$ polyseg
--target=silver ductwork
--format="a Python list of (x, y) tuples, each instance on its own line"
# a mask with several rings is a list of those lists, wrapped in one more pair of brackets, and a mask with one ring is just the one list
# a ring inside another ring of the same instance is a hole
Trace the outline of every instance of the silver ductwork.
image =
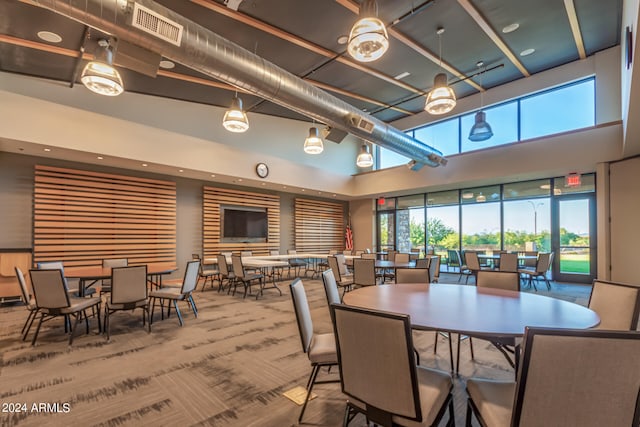
[[(441, 152), (415, 139), (328, 93), (205, 28), (150, 0), (33, 0), (33, 2), (53, 11), (112, 35), (119, 40), (123, 40), (154, 52), (202, 73), (326, 124), (331, 127), (341, 129), (358, 137), (386, 148), (424, 164), (435, 167), (447, 163)], [(145, 11), (146, 16), (152, 24), (160, 17), (161, 27), (166, 27), (163, 18), (169, 22), (167, 30), (161, 34), (152, 34), (133, 26), (134, 8), (137, 15), (139, 10)], [(173, 28), (173, 23), (182, 28)]]

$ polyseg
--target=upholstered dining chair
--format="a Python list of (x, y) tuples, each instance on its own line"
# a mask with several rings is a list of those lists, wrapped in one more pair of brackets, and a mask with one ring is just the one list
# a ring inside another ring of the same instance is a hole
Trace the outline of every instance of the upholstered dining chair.
[(218, 289), (218, 293), (219, 292), (224, 289), (224, 285), (225, 281), (226, 281), (229, 288), (228, 291), (229, 292), (236, 279), (234, 272), (229, 270), (229, 266), (227, 262), (227, 257), (221, 253), (216, 256), (218, 269), (220, 273), (220, 281)]
[[(86, 311), (89, 309), (97, 309), (97, 313), (100, 313), (101, 298), (70, 298), (64, 280), (62, 270), (58, 269), (38, 269), (34, 270), (30, 270), (30, 277), (37, 311), (40, 316), (32, 341), (32, 345), (35, 345), (42, 323), (57, 317), (63, 317), (69, 332), (69, 345), (72, 345), (74, 334), (80, 320), (84, 317), (86, 325), (86, 332), (89, 333), (89, 328), (88, 317)], [(100, 315), (97, 316), (99, 329), (101, 331)], [(71, 326), (70, 317), (74, 317), (75, 321), (73, 326)]]
[[(119, 258), (115, 259), (102, 259), (102, 268), (109, 268), (124, 267), (128, 266), (128, 258)], [(100, 288), (100, 294), (111, 292), (111, 279), (103, 279)]]
[(343, 254), (336, 254), (333, 256), (335, 256), (337, 260), (341, 278), (345, 279), (343, 278), (349, 277), (353, 275), (353, 271), (349, 271), (346, 256)]
[(161, 317), (164, 320), (164, 302), (167, 301), (167, 316), (169, 316), (172, 303), (181, 327), (183, 326), (183, 318), (178, 305), (178, 301), (186, 301), (193, 311), (196, 319), (198, 315), (198, 310), (192, 295), (197, 285), (200, 261), (196, 260), (187, 262), (184, 278), (180, 288), (172, 287), (164, 287), (153, 291), (148, 294), (151, 300), (151, 313), (149, 317), (149, 328), (151, 327), (155, 306), (158, 299), (160, 301)]
[[(289, 270), (289, 277), (291, 277), (291, 269), (293, 269), (295, 277), (299, 277), (301, 269), (305, 268), (305, 276), (306, 274), (307, 263), (304, 259), (298, 258), (288, 258)], [(288, 255), (296, 255), (298, 250), (293, 249), (288, 249), (287, 252)]]
[(238, 282), (242, 283), (244, 287), (243, 299), (246, 297), (253, 281), (258, 281), (259, 285), (259, 292), (256, 292), (256, 299), (262, 294), (264, 286), (264, 275), (260, 273), (252, 273), (245, 270), (242, 260), (242, 257), (238, 255), (232, 255), (232, 262), (235, 278), (233, 295), (235, 292)]
[(638, 426), (640, 422), (640, 370), (637, 365), (640, 352), (640, 332), (632, 331), (549, 329), (526, 328), (522, 360), (516, 383), (482, 379), (469, 379), (466, 386), (468, 397), (466, 426), (471, 427), (474, 414), (482, 426), (490, 427), (515, 426), (523, 427), (538, 426), (571, 426), (590, 427), (613, 426)]
[(317, 376), (321, 368), (325, 367), (330, 368), (338, 365), (338, 361), (334, 336), (333, 332), (320, 334), (314, 332), (312, 317), (303, 283), (300, 278), (296, 278), (290, 285), (290, 289), (301, 341), (303, 351), (307, 356), (312, 366), (312, 370), (306, 386), (306, 397), (298, 418), (298, 423), (301, 422), (308, 402), (315, 384), (335, 382), (339, 382), (339, 379), (321, 381), (317, 381)]
[(36, 316), (37, 316), (38, 309), (34, 299), (27, 285), (24, 274), (19, 267), (15, 266), (14, 270), (19, 283), (22, 295), (22, 299), (29, 314), (25, 322), (21, 331), (23, 341), (25, 340)]
[(414, 356), (411, 325), (408, 315), (371, 310), (350, 306), (333, 304), (332, 308), (335, 320), (335, 336), (338, 354), (342, 392), (348, 396), (343, 425), (344, 427), (358, 413), (364, 413), (368, 421), (384, 427), (401, 426), (437, 426), (448, 410), (449, 414), (448, 426), (455, 425), (452, 393), (453, 385), (451, 376), (443, 372), (417, 365)]
[[(142, 324), (145, 325), (149, 316), (149, 303), (147, 283), (147, 268), (145, 264), (140, 266), (114, 267), (111, 271), (111, 289), (110, 296), (105, 303), (104, 318), (104, 323), (108, 341), (110, 339), (111, 316), (117, 311), (129, 310), (133, 311), (137, 308), (142, 309)], [(148, 330), (150, 333), (150, 320)]]
[(333, 324), (333, 312), (331, 309), (331, 304), (341, 304), (342, 300), (339, 292), (338, 285), (332, 270), (329, 269), (322, 272), (322, 279), (328, 306), (331, 319)]
[(550, 268), (553, 261), (553, 257), (554, 253), (552, 252), (550, 253), (539, 253), (535, 268), (532, 269), (526, 268), (519, 269), (518, 271), (523, 278), (528, 278), (528, 283), (529, 287), (533, 287), (537, 292), (537, 288), (534, 280), (542, 279), (545, 283), (549, 291), (551, 289), (551, 285), (549, 280), (547, 276), (547, 272)]
[(594, 280), (591, 294), (589, 300), (588, 307), (597, 313), (600, 318), (600, 322), (596, 329), (617, 330), (633, 330), (637, 329), (640, 310), (640, 286), (638, 285), (615, 282), (600, 280)]
[[(342, 288), (342, 294), (343, 294), (350, 290), (350, 289), (353, 284), (353, 276), (349, 275), (343, 278), (341, 270), (339, 263), (339, 258), (336, 256), (328, 256), (327, 259), (329, 266), (329, 270), (331, 270), (333, 275), (334, 280), (337, 284), (338, 287)], [(324, 281), (324, 274), (323, 279)]]
[(439, 279), (440, 267), (440, 260), (441, 260), (440, 256), (435, 255), (431, 255), (430, 257), (429, 266), (429, 282), (432, 283), (437, 283), (438, 279)]
[[(62, 262), (58, 261), (51, 261), (49, 262), (41, 262), (37, 263), (37, 269), (42, 270), (61, 270), (63, 277), (63, 282), (65, 287), (72, 297), (76, 297), (79, 296), (80, 289), (79, 288), (80, 284), (78, 279), (68, 280), (64, 275), (64, 266)], [(92, 295), (95, 293), (95, 289), (91, 287), (84, 290), (84, 296)]]
[(352, 261), (354, 262), (353, 266), (354, 270), (353, 281), (354, 286), (358, 287), (367, 286), (375, 286), (377, 283), (375, 268), (375, 259), (370, 259), (356, 258)]
[(201, 292), (204, 291), (207, 283), (209, 281), (212, 289), (214, 286), (215, 280), (220, 280), (220, 273), (219, 269), (209, 264), (204, 264), (204, 262), (200, 255), (196, 253), (192, 254), (192, 259), (200, 261), (200, 265), (198, 278), (198, 282), (202, 279), (204, 280), (202, 285)]
[(502, 252), (500, 254), (499, 267), (499, 271), (512, 272), (518, 272), (518, 253), (512, 253)]
[(418, 258), (415, 262), (415, 268), (424, 268), (428, 269), (430, 265), (431, 258), (428, 256), (424, 258)]
[(395, 283), (419, 283), (428, 284), (430, 280), (429, 269), (425, 268), (403, 268), (397, 267), (395, 274)]

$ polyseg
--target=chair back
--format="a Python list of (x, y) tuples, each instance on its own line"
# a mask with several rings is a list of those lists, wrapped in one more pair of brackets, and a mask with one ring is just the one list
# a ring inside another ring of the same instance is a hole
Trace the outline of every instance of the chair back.
[(447, 252), (448, 264), (446, 264), (450, 267), (459, 267), (461, 266), (460, 259), (460, 255), (458, 251), (454, 249), (448, 249)]
[(536, 251), (525, 251), (523, 256), (530, 257), (535, 257), (537, 258), (524, 259), (523, 263), (525, 267), (535, 267), (537, 263), (538, 252)]
[(56, 261), (52, 261), (54, 262), (41, 262), (37, 263), (37, 269), (42, 270), (60, 270), (63, 278), (63, 282), (65, 287), (65, 289), (69, 289), (68, 281), (67, 280), (64, 276), (64, 267), (62, 262)]
[(124, 258), (120, 258), (118, 259), (103, 259), (102, 262), (102, 266), (105, 268), (126, 267), (128, 266), (128, 259)]
[(360, 286), (373, 286), (377, 284), (376, 280), (375, 271), (375, 260), (373, 259), (354, 258), (353, 263), (354, 261), (354, 274), (353, 276), (354, 280), (354, 284)]
[(640, 418), (640, 373), (637, 356), (640, 352), (640, 332), (632, 331), (562, 330), (526, 328), (524, 350), (517, 384), (511, 425), (523, 427), (536, 426), (578, 426), (585, 427), (608, 426), (637, 426)]
[(549, 269), (551, 265), (552, 261), (553, 253), (539, 253), (538, 258), (536, 265), (536, 271), (538, 274), (542, 274), (546, 273)]
[(278, 250), (271, 250), (270, 249), (269, 254), (273, 256), (276, 255), (280, 255), (280, 251)]
[(600, 323), (596, 329), (619, 330), (636, 330), (638, 323), (638, 318), (640, 310), (640, 286), (636, 285), (605, 281), (601, 280), (594, 280), (592, 290), (589, 301), (588, 307), (596, 312), (600, 318)]
[(395, 268), (395, 279), (396, 283), (420, 283), (427, 284), (430, 282), (429, 269), (425, 268)]
[(241, 257), (245, 257), (252, 256), (252, 251), (244, 250), (246, 251), (241, 251), (241, 254), (240, 252)]
[(415, 267), (418, 268), (424, 268), (428, 269), (430, 264), (431, 258), (429, 257), (425, 257), (427, 258), (419, 258), (416, 260)]
[(518, 272), (482, 270), (478, 270), (476, 278), (476, 286), (479, 288), (490, 288), (516, 291), (520, 291), (520, 278)]
[(147, 286), (147, 268), (145, 264), (140, 266), (122, 267), (114, 267), (111, 271), (111, 304), (121, 304), (134, 303), (140, 301), (146, 300), (148, 295)]
[(346, 249), (342, 251), (342, 254), (345, 255), (352, 255), (352, 250), (348, 250)]
[(429, 266), (428, 271), (429, 269), (429, 281), (430, 283), (434, 283), (436, 282), (439, 275), (440, 263), (440, 257), (436, 255), (431, 255), (430, 257)]
[(240, 255), (232, 255), (232, 265), (235, 276), (241, 279), (245, 278), (245, 273), (241, 257)]
[(229, 270), (226, 258), (226, 256), (222, 254), (219, 254), (216, 256), (217, 260), (217, 265), (221, 275), (224, 277), (228, 277), (229, 275)]
[(17, 278), (21, 289), (22, 297), (24, 304), (29, 304), (31, 300), (31, 295), (25, 279), (25, 277), (22, 271), (19, 267), (15, 266), (14, 269)]
[(302, 280), (300, 278), (296, 278), (290, 285), (291, 295), (301, 340), (302, 348), (304, 353), (307, 353), (310, 347), (313, 337), (313, 324), (306, 294)]
[(38, 269), (29, 271), (36, 305), (38, 308), (54, 310), (69, 307), (70, 303), (69, 297), (65, 285), (62, 270), (58, 269)]
[[(342, 391), (349, 396), (362, 402), (368, 407), (375, 407), (377, 412), (382, 411), (387, 414), (396, 415), (418, 421), (422, 420), (417, 374), (409, 316), (405, 315), (371, 310), (344, 305), (332, 305), (335, 321), (334, 327), (338, 354)], [(374, 422), (381, 423), (373, 412), (366, 415)]]
[(376, 254), (370, 253), (362, 253), (361, 255), (361, 259), (365, 259), (376, 260)]
[(332, 271), (329, 269), (322, 272), (322, 279), (324, 287), (331, 319), (333, 324), (333, 312), (331, 308), (331, 304), (341, 304), (341, 300), (337, 283)]
[(341, 281), (341, 273), (337, 256), (328, 256), (327, 259), (329, 265), (329, 269), (333, 272), (332, 274), (334, 281)]
[(196, 260), (200, 260), (201, 258), (199, 254), (193, 253), (192, 255), (192, 259)]
[(338, 266), (341, 278), (344, 275), (348, 274), (347, 266), (346, 262), (346, 258), (344, 254), (337, 254), (335, 255), (337, 262), (338, 260)]
[(386, 251), (386, 259), (390, 261), (395, 261), (395, 256), (398, 252), (395, 250), (391, 249)]
[(394, 262), (399, 263), (407, 263), (410, 261), (409, 254), (410, 253), (401, 253), (399, 252), (395, 254)]
[(297, 254), (297, 250), (293, 249), (289, 249), (287, 250), (287, 254), (293, 255), (291, 254)]
[(477, 271), (481, 269), (479, 260), (478, 255), (478, 253), (473, 251), (465, 251), (465, 265), (466, 263), (468, 269), (472, 271)]
[(187, 261), (187, 266), (186, 268), (182, 286), (181, 291), (182, 294), (189, 294), (194, 291), (196, 287), (198, 282), (200, 265), (200, 261), (197, 260)]
[(500, 253), (499, 270), (506, 272), (518, 272), (518, 257), (517, 253)]

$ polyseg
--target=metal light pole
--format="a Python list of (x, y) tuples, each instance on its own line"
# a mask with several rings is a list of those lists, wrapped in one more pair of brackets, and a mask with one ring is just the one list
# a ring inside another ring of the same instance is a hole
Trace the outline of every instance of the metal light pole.
[(534, 236), (537, 237), (537, 208), (541, 206), (543, 206), (543, 204), (542, 202), (535, 204), (535, 203), (531, 201), (526, 201), (532, 206), (534, 213)]

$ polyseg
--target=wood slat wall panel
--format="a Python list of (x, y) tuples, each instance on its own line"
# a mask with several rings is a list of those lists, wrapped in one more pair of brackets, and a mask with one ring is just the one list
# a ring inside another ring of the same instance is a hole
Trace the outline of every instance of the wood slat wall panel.
[(63, 261), (65, 266), (77, 266), (100, 265), (104, 258), (128, 258), (130, 264), (165, 262), (176, 262), (176, 186), (173, 182), (104, 173), (36, 165), (34, 189), (34, 263), (48, 261)]
[[(221, 252), (236, 252), (250, 250), (256, 255), (263, 255), (268, 254), (270, 250), (278, 250), (280, 246), (280, 196), (274, 195), (229, 189), (225, 189), (205, 186), (203, 190), (203, 257), (208, 258), (212, 257)], [(220, 226), (221, 222), (220, 205), (242, 206), (266, 208), (268, 223), (268, 235), (267, 242), (261, 243), (222, 242)]]
[(296, 249), (300, 252), (325, 252), (331, 250), (342, 250), (344, 245), (344, 210), (342, 205), (337, 203), (314, 200), (295, 198), (294, 205), (294, 237)]

